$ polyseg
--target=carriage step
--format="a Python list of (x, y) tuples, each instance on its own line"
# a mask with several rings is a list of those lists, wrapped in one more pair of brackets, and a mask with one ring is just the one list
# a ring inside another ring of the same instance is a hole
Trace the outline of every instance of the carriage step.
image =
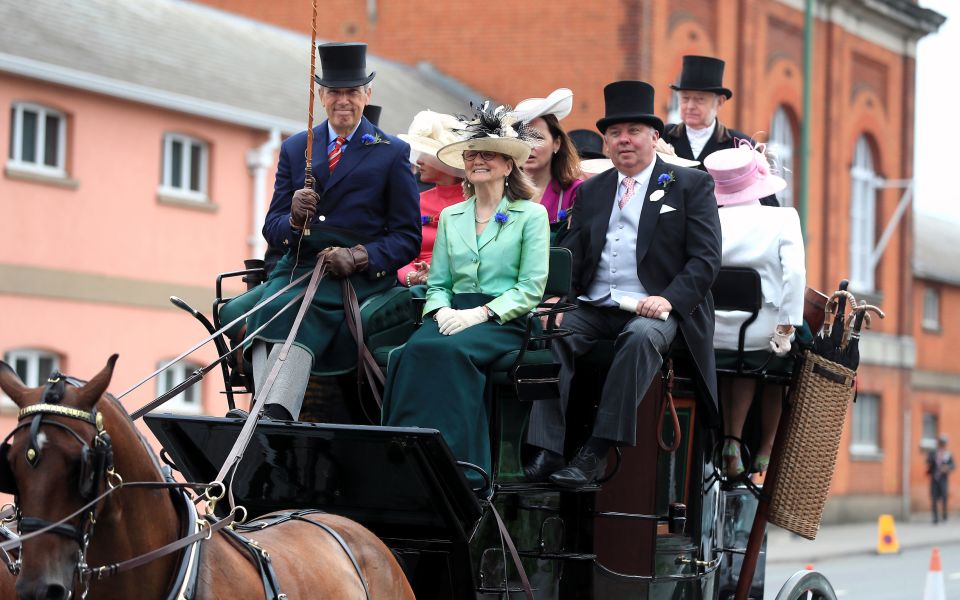
[(539, 560), (572, 561), (593, 561), (597, 559), (597, 554), (587, 553), (557, 552), (521, 551), (518, 550), (518, 554), (522, 557), (527, 558), (533, 558)]
[[(525, 591), (523, 587), (519, 586), (510, 586), (505, 590), (503, 586), (493, 587), (480, 586), (476, 588), (476, 593), (483, 595), (491, 595), (496, 594), (500, 599), (504, 593), (512, 594), (521, 594)], [(534, 586), (533, 591), (537, 591), (539, 589)]]
[(551, 483), (531, 483), (517, 482), (515, 483), (500, 483), (496, 485), (496, 492), (499, 494), (521, 494), (533, 492), (560, 492), (583, 493), (594, 493), (601, 490), (601, 485), (593, 484), (577, 488), (564, 488)]

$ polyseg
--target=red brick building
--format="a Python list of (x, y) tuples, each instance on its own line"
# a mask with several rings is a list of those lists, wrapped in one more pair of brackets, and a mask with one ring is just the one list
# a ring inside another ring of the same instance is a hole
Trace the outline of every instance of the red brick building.
[[(804, 0), (650, 0), (475, 3), (321, 0), (317, 34), (324, 39), (369, 42), (372, 52), (397, 61), (432, 68), (497, 100), (510, 103), (564, 86), (575, 91), (575, 108), (564, 126), (590, 128), (603, 111), (602, 87), (611, 80), (641, 78), (656, 86), (661, 116), (670, 115), (672, 96), (668, 85), (677, 79), (683, 54), (709, 54), (727, 60), (725, 83), (734, 90), (734, 98), (722, 108), (719, 119), (775, 145), (791, 185), (784, 199), (797, 202), (802, 181), (807, 181), (806, 222), (809, 285), (827, 291), (847, 276), (855, 293), (883, 306), (890, 316), (864, 338), (858, 402), (851, 409), (826, 518), (926, 509), (924, 477), (917, 447), (926, 405), (939, 407), (942, 431), (950, 422), (960, 440), (960, 420), (946, 419), (956, 395), (932, 390), (913, 371), (919, 357), (937, 382), (952, 372), (944, 353), (934, 349), (949, 345), (949, 322), (935, 337), (918, 325), (924, 286), (915, 284), (912, 262), (912, 211), (895, 223), (882, 253), (876, 246), (901, 200), (902, 182), (912, 177), (916, 40), (938, 29), (944, 17), (905, 0), (851, 0), (844, 2), (814, 2), (812, 105), (809, 116), (803, 113)], [(310, 5), (301, 1), (203, 0), (207, 4), (300, 31), (309, 31)], [(810, 129), (809, 175), (800, 170), (800, 127), (805, 118)]]

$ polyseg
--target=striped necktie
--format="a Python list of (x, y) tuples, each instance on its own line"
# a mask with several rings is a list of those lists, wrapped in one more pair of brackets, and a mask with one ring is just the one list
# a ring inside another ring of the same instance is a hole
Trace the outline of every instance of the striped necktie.
[(342, 148), (346, 141), (347, 141), (345, 137), (339, 136), (335, 139), (334, 146), (328, 154), (328, 160), (329, 170), (332, 174), (339, 162), (342, 154)]

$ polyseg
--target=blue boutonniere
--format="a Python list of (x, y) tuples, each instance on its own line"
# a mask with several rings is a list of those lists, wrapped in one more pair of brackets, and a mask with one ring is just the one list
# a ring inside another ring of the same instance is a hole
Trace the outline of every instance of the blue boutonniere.
[(557, 214), (558, 220), (559, 221), (557, 222), (566, 220), (568, 216), (568, 211), (564, 209), (560, 209)]
[(660, 188), (654, 191), (650, 196), (650, 201), (655, 202), (663, 198), (668, 190), (670, 185), (676, 181), (676, 180), (673, 170), (668, 173), (663, 173), (658, 176), (657, 182)]
[(502, 229), (504, 224), (506, 224), (508, 220), (508, 215), (505, 211), (501, 210), (495, 214), (494, 219), (498, 226), (498, 230), (494, 240), (498, 239), (500, 232)]
[(422, 225), (426, 225), (432, 222), (433, 218), (431, 216), (427, 215), (421, 215), (421, 223)]
[(389, 145), (390, 141), (382, 137), (379, 132), (374, 135), (370, 134), (364, 134), (361, 138), (362, 143), (366, 146), (372, 145), (385, 144)]

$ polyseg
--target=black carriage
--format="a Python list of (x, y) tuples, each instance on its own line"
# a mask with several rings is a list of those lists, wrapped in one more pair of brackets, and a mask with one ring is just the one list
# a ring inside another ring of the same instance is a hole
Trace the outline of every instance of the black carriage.
[[(681, 343), (637, 410), (637, 446), (618, 450), (615, 462), (601, 483), (574, 490), (522, 482), (522, 442), (531, 403), (557, 393), (557, 369), (547, 345), (564, 331), (551, 326), (542, 332), (530, 316), (526, 344), (497, 362), (489, 376), (488, 395), (494, 471), (485, 475), (490, 489), (473, 490), (437, 430), (379, 427), (369, 421), (376, 408), (368, 393), (355, 387), (355, 376), (311, 383), (304, 412), (309, 416), (311, 400), (327, 403), (332, 389), (343, 406), (313, 411), (321, 422), (260, 422), (233, 477), (233, 498), (254, 516), (280, 509), (316, 508), (353, 518), (374, 531), (396, 553), (419, 599), (520, 598), (525, 595), (524, 575), (536, 599), (616, 598), (733, 599), (743, 567), (754, 574), (743, 590), (752, 598), (763, 598), (765, 541), (755, 532), (749, 553), (748, 542), (761, 492), (745, 479), (727, 481), (718, 469), (720, 432), (703, 424), (703, 411)], [(210, 417), (154, 413), (145, 417), (175, 466), (189, 481), (212, 481), (245, 423), (240, 416)], [(407, 288), (398, 287), (360, 307), (365, 341), (382, 367), (391, 348), (403, 343), (417, 325), (420, 304)], [(613, 345), (586, 356), (576, 378), (567, 439), (571, 451), (585, 438)], [(759, 310), (759, 278), (754, 271), (723, 270), (714, 290), (718, 308)], [(235, 328), (216, 341), (221, 354), (231, 356), (222, 366), (228, 402), (253, 389), (240, 353), (229, 350), (243, 332)], [(260, 281), (261, 267), (249, 263), (247, 269), (218, 276), (212, 322), (176, 299), (175, 304), (193, 313), (212, 333), (251, 306), (223, 310), (222, 280), (241, 276), (252, 287)], [(752, 376), (769, 385), (787, 385), (791, 375), (764, 364), (751, 366), (740, 351), (721, 363), (718, 375)], [(796, 598), (810, 590), (815, 598), (834, 598), (831, 586), (821, 575), (799, 573), (785, 584), (777, 598)], [(565, 249), (552, 249), (547, 295), (565, 296), (570, 284), (570, 255)], [(561, 304), (554, 313), (572, 309)]]

